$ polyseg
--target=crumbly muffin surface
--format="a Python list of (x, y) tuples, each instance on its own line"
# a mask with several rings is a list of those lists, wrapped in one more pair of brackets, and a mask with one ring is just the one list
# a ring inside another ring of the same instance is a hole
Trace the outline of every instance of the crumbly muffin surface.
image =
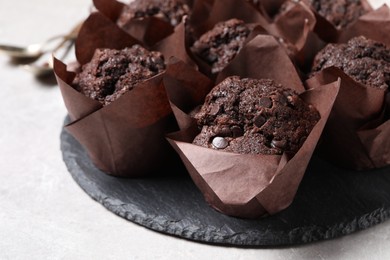
[(233, 76), (226, 79), (215, 87), (207, 96), (204, 104), (194, 116), (201, 131), (193, 140), (194, 144), (210, 148), (231, 152), (246, 154), (281, 154), (285, 152), (297, 152), (320, 117), (316, 109), (302, 100), (297, 93), (290, 89), (284, 88), (272, 80), (266, 79), (257, 80)]
[(351, 39), (345, 44), (329, 44), (317, 54), (314, 60), (310, 76), (311, 76), (325, 68), (333, 66), (338, 67), (355, 80), (368, 86), (383, 89), (387, 89), (390, 84), (390, 48), (383, 44), (361, 36)]
[(169, 23), (173, 26), (177, 26), (181, 21), (184, 15), (190, 15), (190, 8), (186, 4), (179, 0), (136, 0), (125, 6), (117, 22), (119, 26), (123, 26), (130, 20), (134, 18), (141, 18), (154, 16), (160, 18), (165, 21)]
[(131, 47), (120, 50), (110, 49), (97, 49), (91, 61), (83, 66), (81, 72), (77, 74), (73, 82), (76, 89), (91, 98), (100, 101), (104, 106), (109, 104), (127, 92), (133, 89), (137, 84), (150, 78), (164, 71), (165, 67), (164, 58), (162, 54), (158, 52), (151, 52), (138, 45), (134, 45)]
[(367, 12), (364, 8), (360, 0), (309, 0), (310, 5), (322, 16), (331, 23), (338, 29), (342, 29), (346, 27), (355, 21), (361, 16)]
[(202, 35), (193, 45), (191, 49), (193, 53), (199, 57), (211, 66), (212, 73), (217, 73), (223, 70), (242, 48), (251, 30), (243, 21), (236, 19), (230, 19), (230, 20), (216, 24), (214, 28)]

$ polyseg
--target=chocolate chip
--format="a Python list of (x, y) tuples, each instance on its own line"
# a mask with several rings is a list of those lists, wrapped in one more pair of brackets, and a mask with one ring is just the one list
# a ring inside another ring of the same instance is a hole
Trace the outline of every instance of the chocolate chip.
[(212, 142), (213, 147), (217, 149), (223, 149), (227, 147), (228, 146), (228, 142), (225, 138), (221, 137), (215, 137)]
[(296, 129), (296, 134), (298, 137), (301, 136), (306, 136), (306, 132), (304, 127), (298, 127), (297, 131)]
[(211, 63), (215, 63), (213, 62), (217, 61), (218, 57), (217, 54), (213, 53), (210, 52), (207, 57), (207, 61)]
[(266, 120), (267, 122), (266, 118), (261, 115), (258, 115), (260, 116), (257, 116), (254, 118), (254, 122), (255, 126), (260, 127), (265, 124)]
[(271, 108), (272, 106), (272, 100), (270, 98), (266, 97), (261, 97), (263, 98), (260, 98), (259, 102), (260, 106), (267, 108)]
[(276, 148), (283, 149), (285, 148), (287, 143), (286, 140), (274, 140), (276, 139), (272, 140), (271, 145), (271, 147)]
[(232, 132), (230, 128), (228, 127), (230, 126), (223, 126), (216, 131), (219, 136), (226, 137), (232, 136)]
[(213, 116), (217, 115), (220, 109), (220, 106), (216, 104), (215, 104), (211, 107), (210, 111), (210, 115), (214, 115)]
[(233, 134), (233, 138), (234, 136), (235, 138), (243, 135), (243, 129), (242, 131), (241, 127), (237, 126), (233, 126), (232, 125), (231, 130)]
[(287, 105), (288, 101), (288, 100), (284, 95), (280, 95), (279, 98), (279, 102), (283, 105)]

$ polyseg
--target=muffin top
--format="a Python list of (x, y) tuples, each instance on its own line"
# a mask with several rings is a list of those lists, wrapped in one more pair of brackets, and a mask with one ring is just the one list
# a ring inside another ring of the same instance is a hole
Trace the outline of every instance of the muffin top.
[(338, 29), (342, 29), (346, 27), (355, 21), (361, 16), (367, 12), (364, 8), (361, 1), (359, 0), (309, 0), (309, 4), (322, 16), (331, 23)]
[(235, 75), (226, 79), (212, 89), (206, 97), (204, 104), (194, 116), (201, 131), (193, 140), (193, 144), (224, 151), (245, 154), (281, 154), (285, 152), (297, 152), (320, 117), (316, 109), (303, 101), (295, 91), (284, 87), (269, 79), (258, 79), (240, 78)]
[(223, 70), (242, 48), (244, 43), (251, 31), (250, 27), (242, 21), (237, 19), (232, 19), (216, 24), (212, 29), (201, 36), (192, 46), (191, 51), (211, 66), (212, 73), (217, 73)]
[(108, 105), (125, 93), (134, 88), (137, 84), (150, 78), (164, 71), (165, 67), (164, 58), (162, 54), (158, 52), (151, 52), (138, 45), (134, 45), (131, 47), (120, 50), (110, 49), (96, 49), (94, 54), (90, 62), (82, 66), (81, 70), (76, 76), (73, 82), (74, 87), (79, 91), (87, 96), (100, 102), (104, 105)]
[(340, 69), (356, 81), (368, 86), (383, 89), (388, 89), (390, 82), (390, 49), (382, 43), (363, 37), (365, 36), (360, 36), (351, 39), (347, 43), (337, 44), (329, 44), (316, 55), (313, 63), (310, 76), (314, 75), (318, 72), (328, 67), (334, 66)]
[(190, 8), (185, 3), (180, 0), (163, 0), (165, 1), (157, 0), (136, 0), (131, 2), (123, 8), (122, 12), (117, 22), (119, 26), (123, 26), (130, 20), (134, 18), (142, 18), (149, 17), (153, 16), (161, 19), (169, 23), (174, 27), (178, 25), (181, 21), (184, 15), (190, 15)]

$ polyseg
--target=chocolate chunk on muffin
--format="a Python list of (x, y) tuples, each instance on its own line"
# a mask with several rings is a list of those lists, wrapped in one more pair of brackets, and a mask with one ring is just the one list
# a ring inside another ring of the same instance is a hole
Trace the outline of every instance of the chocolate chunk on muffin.
[(337, 29), (341, 29), (346, 28), (350, 24), (357, 20), (361, 16), (367, 12), (367, 11), (362, 4), (363, 3), (359, 0), (309, 0), (309, 4), (317, 11), (317, 13), (334, 25)]
[(194, 116), (201, 131), (193, 140), (193, 144), (222, 151), (246, 154), (282, 154), (283, 152), (296, 153), (320, 118), (318, 111), (311, 105), (304, 102), (295, 91), (284, 87), (269, 79), (253, 79), (245, 78), (241, 79), (237, 76), (233, 76), (226, 79), (212, 89), (201, 108)]
[(347, 43), (337, 44), (329, 44), (324, 48), (315, 56), (310, 75), (311, 76), (324, 69), (333, 66), (339, 68), (356, 81), (368, 86), (383, 89), (387, 89), (390, 84), (390, 48), (382, 43), (366, 38), (364, 36), (361, 36), (350, 39)]
[(138, 45), (134, 45), (131, 47), (120, 50), (110, 49), (96, 49), (95, 53), (90, 62), (82, 66), (81, 70), (76, 76), (73, 82), (74, 88), (87, 96), (100, 102), (105, 106), (117, 99), (125, 93), (133, 89), (137, 84), (146, 80), (164, 71), (165, 69), (164, 57), (161, 53), (149, 51)]
[(246, 39), (252, 30), (249, 25), (245, 24), (243, 21), (236, 19), (231, 19), (217, 24), (209, 31), (204, 34), (195, 42), (191, 48), (191, 51), (197, 56), (211, 66), (212, 73), (217, 73), (223, 70), (242, 48)]
[(122, 27), (129, 21), (135, 18), (156, 17), (161, 19), (169, 23), (174, 27), (178, 25), (181, 21), (184, 15), (190, 15), (190, 9), (188, 5), (183, 2), (179, 0), (135, 0), (126, 5), (117, 21), (117, 24)]

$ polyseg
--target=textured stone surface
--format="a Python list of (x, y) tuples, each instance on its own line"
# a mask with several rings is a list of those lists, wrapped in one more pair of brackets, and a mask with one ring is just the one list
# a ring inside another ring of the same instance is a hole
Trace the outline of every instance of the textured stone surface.
[(370, 172), (349, 172), (334, 167), (318, 159), (313, 160), (303, 181), (294, 202), (290, 207), (276, 215), (254, 220), (248, 220), (229, 217), (215, 211), (204, 202), (203, 197), (188, 177), (184, 169), (174, 169), (183, 172), (183, 177), (170, 177), (158, 179), (122, 179), (108, 176), (94, 167), (83, 149), (67, 132), (63, 131), (61, 135), (61, 147), (64, 159), (69, 171), (75, 180), (87, 194), (100, 203), (110, 211), (128, 220), (159, 232), (206, 243), (256, 247), (270, 246), (297, 245), (338, 237), (368, 228), (389, 218), (390, 214), (390, 167)]

